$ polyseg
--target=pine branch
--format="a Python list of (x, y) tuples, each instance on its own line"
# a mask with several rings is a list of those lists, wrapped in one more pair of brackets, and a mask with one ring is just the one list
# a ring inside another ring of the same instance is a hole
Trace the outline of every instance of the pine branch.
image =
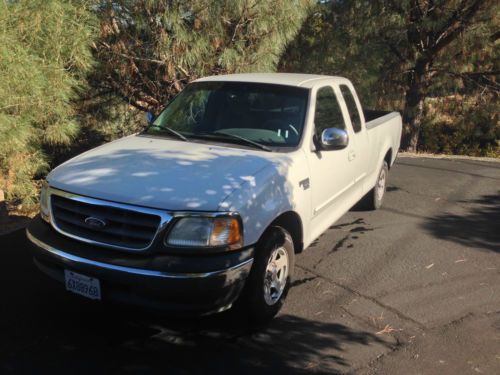
[(500, 71), (495, 70), (491, 71), (468, 72), (454, 72), (450, 70), (437, 67), (439, 68), (433, 68), (429, 69), (429, 72), (434, 72), (434, 71), (438, 72), (442, 72), (451, 73), (455, 75), (470, 76), (492, 76), (499, 75)]
[(421, 52), (425, 51), (425, 47), (423, 41), (422, 23), (423, 15), (421, 11), (417, 0), (411, 0), (411, 6), (408, 13), (409, 15), (409, 23), (407, 26), (407, 37), (410, 44), (415, 47)]
[(142, 111), (148, 112), (149, 108), (141, 103), (142, 101), (136, 99), (137, 95), (134, 95), (133, 92), (130, 93), (126, 91), (131, 91), (129, 85), (126, 85), (124, 90), (122, 90), (122, 86), (116, 83), (112, 77), (109, 77), (108, 82), (114, 89), (115, 94), (120, 97), (129, 104)]
[(384, 40), (390, 51), (403, 63), (405, 63), (409, 61), (405, 58), (404, 57), (393, 43), (386, 37), (384, 37)]
[(166, 65), (166, 62), (161, 60), (153, 59), (149, 58), (145, 58), (129, 55), (111, 50), (111, 47), (106, 43), (100, 43), (103, 45), (107, 48), (108, 52), (114, 55), (122, 57), (130, 60), (146, 62), (164, 66)]
[(98, 91), (90, 95), (90, 94), (85, 96), (79, 97), (77, 101), (84, 101), (91, 100), (109, 95), (115, 93), (115, 91), (111, 89), (107, 89), (107, 90)]
[[(457, 78), (471, 82), (481, 88), (490, 90), (500, 95), (500, 84), (493, 80), (487, 77), (499, 75), (500, 71), (492, 71), (470, 72), (456, 72), (448, 69), (440, 68), (433, 68), (428, 71), (434, 75), (441, 74), (445, 74)], [(479, 82), (479, 79), (483, 79), (489, 83), (482, 82), (484, 83)]]
[[(392, 9), (394, 9), (397, 13), (401, 14), (405, 14), (407, 12), (403, 8), (400, 3), (400, 0), (389, 0), (389, 4)], [(379, 5), (380, 7), (380, 4)]]
[(476, 0), (468, 7), (466, 7), (468, 0), (462, 0), (450, 17), (443, 28), (437, 33), (438, 37), (436, 38), (432, 48), (430, 50), (431, 55), (435, 55), (448, 45), (463, 31), (469, 26), (472, 19), (477, 13), (485, 0)]

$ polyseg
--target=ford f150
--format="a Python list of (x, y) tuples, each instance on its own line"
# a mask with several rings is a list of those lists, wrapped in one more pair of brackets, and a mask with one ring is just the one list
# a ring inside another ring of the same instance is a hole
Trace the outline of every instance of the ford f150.
[(58, 166), (47, 177), (40, 196), (40, 214), (27, 227), (27, 235), (32, 244), (35, 264), (44, 272), (65, 284), (66, 289), (92, 299), (113, 300), (177, 312), (202, 314), (225, 310), (238, 301), (256, 321), (266, 321), (276, 314), (285, 300), (294, 268), (294, 258), (362, 198), (367, 208), (376, 209), (382, 204), (389, 169), (394, 162), (399, 148), (402, 126), (400, 113), (363, 110), (352, 83), (346, 78), (303, 74), (237, 74), (197, 79), (176, 96), (143, 132), (97, 147)]

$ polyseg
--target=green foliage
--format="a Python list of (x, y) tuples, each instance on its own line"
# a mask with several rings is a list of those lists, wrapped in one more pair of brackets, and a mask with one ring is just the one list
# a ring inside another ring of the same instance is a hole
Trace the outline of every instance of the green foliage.
[(31, 203), (37, 189), (32, 180), (48, 166), (48, 159), (43, 147), (69, 143), (77, 134), (78, 128), (71, 102), (77, 95), (77, 90), (84, 88), (84, 74), (91, 68), (93, 60), (89, 47), (95, 32), (95, 20), (84, 2), (77, 1), (37, 0), (24, 0), (12, 2), (0, 2), (0, 189), (5, 190), (8, 200)]
[(280, 0), (271, 6), (269, 2), (249, 0), (196, 0), (184, 1), (116, 0), (97, 2), (96, 13), (100, 21), (100, 35), (93, 50), (98, 63), (88, 77), (90, 86), (77, 105), (78, 118), (82, 129), (82, 134), (69, 150), (58, 148), (57, 160), (63, 160), (70, 155), (112, 139), (142, 130), (146, 124), (143, 110), (157, 112), (189, 82), (202, 76), (228, 73), (258, 71), (273, 71), (287, 43), (294, 37), (314, 0)]
[(500, 109), (498, 104), (489, 98), (483, 98), (476, 96), (453, 95), (445, 97), (428, 99), (426, 120), (423, 125), (420, 141), (420, 149), (427, 152), (451, 154), (463, 154), (477, 156), (500, 157), (500, 126), (499, 117)]
[(42, 176), (49, 167), (100, 143), (141, 130), (145, 124), (144, 117), (138, 110), (158, 110), (190, 81), (204, 75), (239, 72), (274, 70), (286, 43), (295, 36), (313, 0), (278, 0), (272, 4), (256, 0), (174, 0), (170, 1), (150, 0), (21, 0), (17, 1), (0, 1), (0, 187), (11, 202), (31, 203), (36, 195), (35, 179)]
[(202, 76), (227, 73), (258, 71), (273, 71), (288, 41), (295, 37), (313, 0), (277, 0), (272, 3), (256, 0), (174, 0), (170, 1), (150, 0), (117, 0), (112, 2), (103, 2), (98, 11), (101, 21), (101, 37), (96, 46), (96, 56), (101, 63), (92, 78), (94, 88), (100, 93), (116, 93), (128, 102), (141, 110), (152, 110), (156, 112), (189, 82)]
[[(283, 55), (280, 65), (281, 71), (297, 71), (346, 76), (353, 81), (365, 105), (387, 109), (395, 109), (403, 112), (407, 141), (405, 146), (412, 150), (417, 146), (423, 150), (441, 150), (445, 152), (481, 153), (483, 147), (486, 154), (498, 144), (498, 139), (485, 138), (484, 134), (498, 134), (498, 117), (492, 116), (493, 111), (498, 112), (498, 98), (500, 91), (498, 76), (500, 69), (499, 26), (500, 3), (488, 0), (455, 0), (419, 1), (365, 0), (347, 1), (338, 0), (320, 2), (303, 27), (298, 36)], [(478, 103), (470, 113), (466, 106), (452, 104), (453, 100), (457, 95), (465, 98), (467, 103)], [(440, 107), (439, 111), (424, 111), (431, 106)], [(442, 135), (439, 130), (454, 128)], [(442, 139), (438, 145), (429, 146), (436, 142), (436, 138)], [(429, 136), (431, 128), (435, 131), (434, 138)], [(421, 130), (425, 133), (422, 139), (418, 139)], [(475, 125), (483, 130), (471, 130)]]
[[(385, 48), (369, 39), (370, 30), (374, 33), (376, 19), (372, 18), (362, 2), (337, 1), (329, 2), (324, 1), (318, 4), (304, 24), (296, 39), (289, 46), (282, 57), (279, 67), (279, 71), (299, 72), (345, 76), (351, 80), (364, 104), (371, 106), (385, 107), (389, 108), (393, 100), (401, 97), (404, 92), (387, 92), (378, 84), (389, 78), (387, 74), (395, 69), (391, 67), (394, 63), (392, 57)], [(387, 94), (392, 95), (389, 101)]]
[(142, 131), (146, 127), (147, 123), (145, 113), (129, 105), (117, 96), (109, 95), (104, 97), (81, 99), (74, 104), (76, 115), (76, 119), (80, 126), (80, 131), (77, 137), (70, 144), (63, 146), (60, 145), (51, 149), (52, 161), (52, 165), (57, 165), (76, 155), (107, 142)]

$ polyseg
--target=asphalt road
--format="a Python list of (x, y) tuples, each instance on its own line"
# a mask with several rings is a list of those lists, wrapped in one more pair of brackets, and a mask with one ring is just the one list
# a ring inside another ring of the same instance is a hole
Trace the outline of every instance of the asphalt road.
[(0, 373), (138, 373), (192, 373), (225, 372), (242, 373), (267, 372), (291, 374), (300, 372), (382, 374), (499, 374), (500, 367), (500, 164), (468, 160), (451, 160), (400, 158), (391, 171), (388, 192), (382, 209), (376, 212), (351, 211), (297, 258), (296, 280), (283, 310), (267, 329), (252, 331), (233, 311), (202, 319), (178, 319), (156, 316), (118, 306), (95, 303), (70, 295), (35, 269), (28, 254), (23, 230), (0, 237)]

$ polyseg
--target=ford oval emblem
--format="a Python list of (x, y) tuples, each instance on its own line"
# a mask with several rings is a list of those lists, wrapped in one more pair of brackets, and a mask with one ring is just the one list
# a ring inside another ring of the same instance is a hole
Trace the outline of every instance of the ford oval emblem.
[(94, 228), (102, 228), (106, 226), (107, 224), (105, 221), (99, 218), (95, 217), (86, 217), (84, 221), (87, 226)]

